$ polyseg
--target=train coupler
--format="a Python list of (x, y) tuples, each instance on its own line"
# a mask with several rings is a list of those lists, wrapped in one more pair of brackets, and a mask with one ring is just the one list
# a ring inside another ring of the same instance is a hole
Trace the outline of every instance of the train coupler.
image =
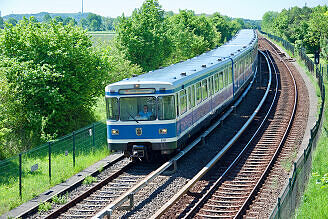
[(141, 158), (145, 157), (145, 146), (143, 145), (133, 145), (132, 150), (132, 155), (130, 156), (134, 157)]

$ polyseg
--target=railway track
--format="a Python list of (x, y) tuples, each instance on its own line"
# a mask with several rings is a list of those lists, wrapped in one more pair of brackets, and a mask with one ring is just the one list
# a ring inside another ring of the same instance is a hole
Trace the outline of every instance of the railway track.
[[(165, 218), (169, 217), (188, 218), (240, 218), (245, 212), (264, 180), (277, 157), (287, 137), (296, 111), (297, 95), (296, 83), (290, 71), (288, 75), (280, 75), (275, 66), (271, 65), (278, 80), (282, 81), (280, 89), (276, 84), (277, 89), (274, 95), (279, 98), (276, 103), (274, 97), (272, 103), (269, 109), (275, 108), (275, 110), (264, 110), (269, 113), (262, 117), (264, 121), (252, 137), (245, 137), (252, 140), (239, 143), (248, 146), (236, 157), (237, 151), (234, 151), (218, 165), (202, 180), (197, 182), (192, 188), (186, 188), (186, 191), (180, 192), (185, 195), (180, 199), (173, 199), (169, 201), (167, 205), (162, 207), (152, 218), (161, 217)], [(288, 89), (291, 83), (295, 89)], [(234, 149), (240, 148), (236, 144)], [(180, 211), (176, 209), (185, 209)]]
[[(167, 181), (173, 181), (170, 175), (162, 175), (163, 172), (168, 170), (171, 165), (175, 166), (176, 162), (185, 154), (197, 145), (203, 145), (205, 137), (209, 136), (217, 126), (222, 126), (223, 122), (231, 112), (241, 124), (237, 124), (240, 126), (247, 120), (253, 108), (248, 104), (247, 109), (249, 112), (243, 115), (236, 114), (236, 105), (241, 103), (240, 99), (235, 105), (225, 113), (220, 120), (216, 122), (206, 131), (182, 152), (181, 152), (174, 158), (157, 169), (155, 166), (151, 166), (148, 164), (142, 164), (134, 165), (130, 163), (117, 168), (108, 173), (109, 177), (105, 179), (103, 179), (96, 183), (86, 191), (79, 195), (68, 203), (51, 212), (45, 218), (82, 218), (95, 216), (96, 212), (103, 213), (105, 213), (100, 217), (107, 215), (110, 213), (106, 210), (101, 211), (102, 208), (110, 206), (113, 210), (124, 213), (129, 212), (134, 202), (139, 199), (138, 204), (148, 197), (149, 193), (143, 191), (142, 188), (147, 187), (153, 187), (150, 196), (155, 190), (159, 190), (164, 186), (170, 186)], [(253, 91), (255, 96), (261, 95), (265, 92), (258, 90), (257, 91)], [(216, 152), (222, 149), (222, 147), (215, 147), (211, 149)], [(213, 153), (208, 153), (206, 160), (210, 160)], [(202, 146), (200, 149), (206, 151), (208, 152), (208, 148)], [(230, 130), (231, 136), (235, 135), (234, 130)], [(122, 208), (122, 207), (125, 202), (129, 205)], [(241, 98), (247, 98), (246, 93)], [(147, 170), (144, 165), (149, 165)], [(187, 168), (181, 168), (185, 172)], [(251, 84), (248, 88), (249, 90), (252, 86)], [(197, 173), (197, 168), (193, 174)], [(254, 97), (249, 97), (250, 99), (254, 99)], [(253, 106), (257, 106), (255, 102)], [(191, 160), (195, 160), (194, 158), (190, 158)], [(40, 217), (44, 218), (44, 214)], [(181, 173), (176, 174), (181, 176)], [(188, 179), (185, 180), (185, 184), (188, 180)], [(227, 139), (230, 137), (226, 135)], [(198, 146), (196, 150), (200, 148)], [(180, 176), (175, 178), (181, 178)]]
[(67, 203), (56, 210), (52, 212), (43, 218), (84, 218), (93, 216), (95, 213), (121, 195), (130, 188), (139, 182), (147, 175), (156, 168), (156, 166), (144, 163), (139, 165), (135, 165), (126, 158), (106, 172), (107, 177), (102, 177), (97, 180), (92, 186), (85, 191), (78, 195)]

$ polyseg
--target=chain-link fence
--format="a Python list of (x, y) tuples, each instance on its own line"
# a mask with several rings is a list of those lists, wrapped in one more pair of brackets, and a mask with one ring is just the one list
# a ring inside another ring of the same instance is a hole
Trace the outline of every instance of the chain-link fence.
[(105, 122), (98, 122), (53, 141), (47, 143), (28, 151), (22, 153), (17, 156), (1, 161), (0, 162), (0, 215), (6, 211), (17, 206), (17, 203), (28, 200), (45, 191), (52, 186), (65, 181), (71, 176), (87, 167), (93, 163), (103, 158), (109, 154), (106, 142), (106, 126)]
[[(289, 218), (293, 216), (295, 212), (295, 209), (300, 205), (301, 197), (304, 191), (308, 181), (311, 173), (312, 159), (312, 153), (316, 147), (319, 136), (321, 130), (323, 113), (325, 100), (325, 88), (323, 80), (326, 76), (328, 79), (328, 71), (327, 66), (316, 66), (310, 58), (306, 55), (304, 47), (297, 51), (298, 56), (303, 60), (308, 70), (313, 74), (315, 73), (315, 76), (318, 80), (318, 84), (320, 88), (321, 98), (321, 103), (318, 120), (317, 120), (315, 125), (311, 131), (311, 137), (308, 145), (301, 157), (294, 163), (294, 167), (292, 176), (289, 180), (289, 182), (282, 194), (279, 198), (276, 206), (271, 214), (270, 218)], [(281, 38), (267, 33), (261, 32), (262, 34), (266, 34), (271, 38), (277, 41), (282, 43), (285, 48), (295, 55), (295, 50), (294, 46), (290, 43)]]

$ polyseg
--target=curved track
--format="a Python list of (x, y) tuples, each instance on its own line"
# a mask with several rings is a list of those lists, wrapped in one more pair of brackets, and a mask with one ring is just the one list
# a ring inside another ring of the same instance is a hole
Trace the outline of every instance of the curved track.
[[(161, 214), (163, 218), (172, 217), (189, 218), (193, 217), (200, 218), (229, 218), (240, 217), (244, 214), (252, 199), (263, 182), (275, 160), (284, 142), (289, 131), (296, 111), (297, 95), (297, 89), (295, 81), (290, 71), (288, 75), (279, 75), (271, 59), (271, 65), (274, 70), (277, 77), (277, 81), (282, 80), (280, 89), (276, 89), (272, 103), (268, 109), (261, 112), (268, 112), (265, 116), (261, 115), (263, 122), (252, 137), (249, 136), (244, 139), (251, 139), (246, 146), (233, 162), (232, 158), (236, 152), (232, 152), (230, 157), (226, 158), (227, 163), (233, 163), (227, 168), (221, 164), (216, 166), (215, 171), (205, 177), (206, 179), (197, 184), (180, 200), (169, 209), (162, 209), (153, 217), (159, 217)], [(176, 211), (176, 209), (185, 209), (183, 212)], [(295, 89), (288, 89), (292, 85)], [(278, 97), (278, 101), (276, 102), (274, 97)]]

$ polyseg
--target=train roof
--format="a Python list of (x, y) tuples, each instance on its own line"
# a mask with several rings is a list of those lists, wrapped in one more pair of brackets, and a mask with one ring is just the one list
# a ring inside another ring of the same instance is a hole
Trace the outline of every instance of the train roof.
[(117, 90), (121, 87), (128, 87), (128, 85), (137, 84), (149, 86), (149, 84), (158, 85), (157, 87), (166, 87), (166, 89), (171, 89), (187, 83), (195, 78), (200, 77), (205, 71), (209, 71), (213, 68), (217, 68), (219, 65), (223, 65), (228, 62), (229, 62), (230, 58), (234, 59), (238, 57), (243, 51), (247, 50), (256, 43), (257, 36), (254, 30), (250, 29), (242, 29), (232, 39), (223, 45), (217, 48), (185, 61), (152, 71), (146, 73), (135, 77), (125, 79), (107, 86), (106, 88), (106, 92)]

